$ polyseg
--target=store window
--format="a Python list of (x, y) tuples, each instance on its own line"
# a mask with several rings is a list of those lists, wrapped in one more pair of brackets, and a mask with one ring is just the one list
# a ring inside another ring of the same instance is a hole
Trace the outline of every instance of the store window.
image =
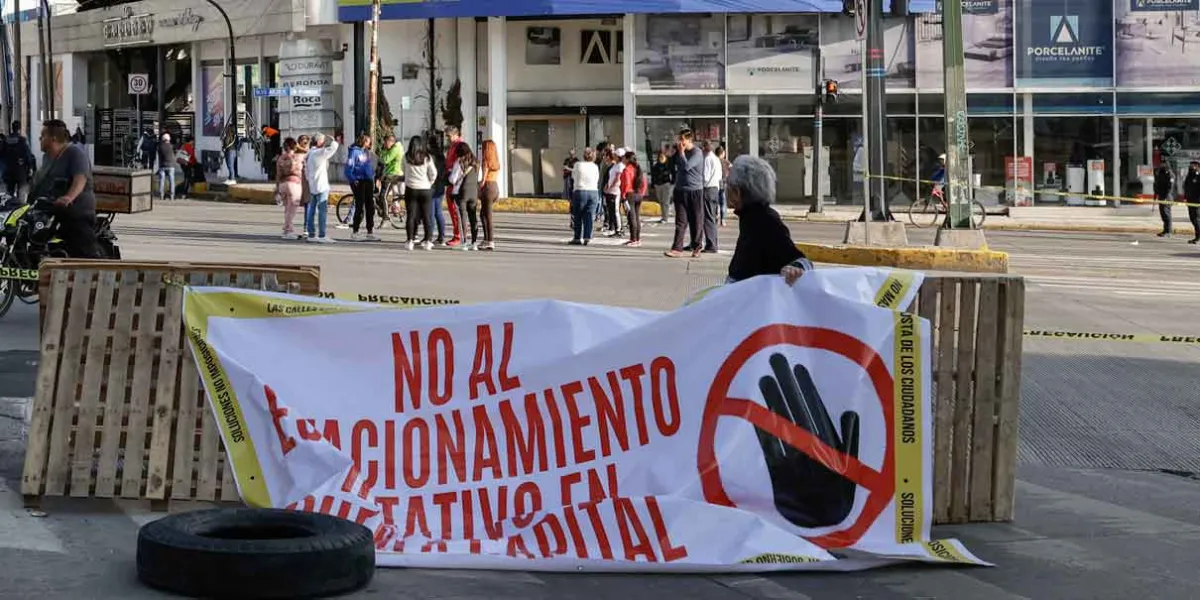
[[(970, 181), (975, 199), (987, 205), (1001, 204), (1006, 201), (1007, 164), (1017, 153), (1017, 120), (1012, 116), (979, 116), (969, 115), (968, 120), (968, 142)], [(917, 171), (919, 178), (925, 181), (920, 188), (923, 195), (930, 191), (929, 179), (940, 167), (940, 155), (945, 153), (947, 149), (944, 118), (940, 116), (923, 116), (918, 125), (920, 142)]]
[(1048, 203), (1078, 205), (1099, 205), (1099, 201), (1084, 197), (1088, 195), (1108, 196), (1112, 174), (1112, 116), (1034, 116), (1034, 172), (1039, 203)]
[(1189, 163), (1200, 160), (1200, 116), (1188, 118), (1152, 118), (1150, 127), (1151, 145), (1155, 162), (1164, 162), (1177, 172), (1177, 180), (1181, 183), (1186, 175)]
[(732, 116), (728, 118), (728, 134), (726, 142), (727, 152), (727, 158), (731, 161), (742, 155), (751, 154), (752, 140), (751, 141), (750, 119), (746, 117), (734, 117)]
[(666, 149), (675, 145), (679, 131), (685, 128), (693, 130), (695, 143), (699, 145), (706, 141), (715, 146), (726, 145), (725, 118), (644, 118), (638, 120), (639, 135), (637, 148), (645, 156), (652, 156), (660, 150)]
[(638, 117), (687, 117), (691, 116), (722, 117), (726, 114), (725, 96), (717, 94), (696, 94), (684, 96), (671, 95), (641, 94), (636, 97), (636, 109)]
[(811, 162), (813, 154), (814, 132), (812, 117), (779, 117), (759, 114), (758, 123), (758, 153), (775, 169), (777, 176), (777, 200), (782, 203), (803, 202), (811, 195), (808, 173), (813, 169)]
[(699, 15), (672, 14), (668, 15), (637, 15), (635, 29), (637, 38), (634, 51), (633, 86), (634, 90), (717, 90), (725, 87), (725, 17), (721, 15)]

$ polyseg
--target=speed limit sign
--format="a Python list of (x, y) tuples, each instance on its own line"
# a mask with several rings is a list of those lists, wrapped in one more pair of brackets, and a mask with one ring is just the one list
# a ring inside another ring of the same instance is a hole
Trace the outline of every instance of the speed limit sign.
[(855, 16), (854, 14), (857, 39), (861, 41), (864, 39), (867, 26), (867, 4), (866, 0), (855, 0)]
[(141, 95), (148, 94), (150, 90), (150, 84), (148, 74), (140, 73), (133, 73), (128, 75), (128, 93), (132, 95)]

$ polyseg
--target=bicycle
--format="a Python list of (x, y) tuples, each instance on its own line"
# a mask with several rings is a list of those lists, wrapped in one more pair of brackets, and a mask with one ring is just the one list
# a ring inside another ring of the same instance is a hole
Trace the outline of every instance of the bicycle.
[[(399, 192), (401, 181), (397, 180), (391, 183), (374, 196), (377, 217), (395, 229), (403, 229), (406, 215), (404, 204)], [(354, 216), (354, 200), (353, 193), (342, 195), (334, 201), (335, 213), (338, 222), (345, 225), (351, 224)]]
[[(943, 193), (935, 189), (928, 197), (916, 199), (909, 206), (907, 211), (910, 222), (918, 228), (924, 228), (938, 224), (941, 216), (949, 217), (949, 206)], [(986, 218), (986, 211), (984, 205), (974, 200), (971, 204), (971, 220), (974, 228), (981, 229)]]

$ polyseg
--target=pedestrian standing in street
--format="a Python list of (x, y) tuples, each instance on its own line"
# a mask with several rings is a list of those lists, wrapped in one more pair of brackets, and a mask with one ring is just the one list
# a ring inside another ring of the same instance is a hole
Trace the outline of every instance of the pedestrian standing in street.
[(703, 177), (704, 181), (703, 200), (704, 243), (703, 252), (708, 253), (717, 253), (719, 249), (718, 224), (720, 216), (720, 195), (723, 179), (722, 175), (724, 168), (717, 152), (718, 148), (714, 148), (709, 141), (704, 141), (702, 147), (704, 155)]
[(301, 201), (303, 190), (302, 180), (303, 174), (303, 159), (296, 154), (297, 143), (294, 138), (289, 137), (284, 140), (282, 150), (275, 162), (274, 176), (276, 183), (276, 189), (275, 194), (277, 202), (282, 205), (284, 210), (283, 221), (282, 240), (296, 240), (305, 237), (294, 232), (294, 220)]
[[(375, 177), (375, 159), (371, 153), (372, 141), (370, 136), (362, 133), (348, 151), (344, 174), (351, 187), (354, 199), (354, 214), (351, 226), (353, 241), (379, 241), (379, 237), (374, 234), (375, 206), (373, 197)], [(360, 229), (365, 218), (366, 234), (360, 236)]]
[(1163, 223), (1163, 230), (1157, 237), (1169, 237), (1173, 234), (1172, 219), (1173, 198), (1175, 191), (1175, 174), (1164, 159), (1154, 173), (1154, 193), (1158, 206), (1160, 217)]
[(20, 121), (12, 121), (10, 132), (4, 141), (3, 156), (5, 167), (3, 177), (7, 192), (16, 199), (17, 205), (24, 205), (26, 201), (29, 174), (34, 165), (32, 151), (28, 141), (22, 133)]
[(636, 153), (629, 151), (624, 155), (625, 165), (621, 173), (621, 190), (623, 203), (626, 208), (627, 222), (629, 226), (630, 238), (626, 245), (632, 247), (641, 247), (640, 235), (641, 231), (640, 212), (641, 202), (647, 191), (647, 178), (637, 159)]
[(481, 217), (484, 241), (479, 249), (490, 251), (495, 250), (493, 208), (495, 203), (499, 198), (498, 180), (500, 176), (500, 161), (497, 146), (493, 140), (485, 140), (482, 147), (482, 155), (481, 168), (483, 175), (483, 182), (480, 194), (482, 203), (481, 208)]
[(604, 189), (605, 229), (609, 237), (619, 236), (623, 234), (621, 223), (620, 211), (623, 204), (621, 192), (621, 174), (624, 169), (625, 149), (619, 147), (610, 154), (610, 165)]
[(332, 238), (327, 238), (326, 231), (329, 193), (331, 189), (329, 178), (330, 160), (339, 150), (339, 143), (328, 138), (325, 134), (317, 133), (313, 138), (313, 144), (306, 156), (305, 175), (311, 196), (305, 208), (305, 226), (308, 242), (325, 243), (333, 242)]
[(727, 205), (727, 196), (726, 192), (727, 182), (731, 168), (731, 164), (727, 157), (726, 147), (720, 146), (716, 149), (716, 153), (722, 165), (722, 179), (719, 191), (719, 227), (726, 227)]
[(445, 245), (445, 219), (443, 211), (443, 202), (448, 186), (448, 176), (446, 159), (441, 150), (441, 146), (436, 137), (431, 136), (428, 142), (429, 152), (437, 173), (436, 180), (431, 191), (431, 206), (430, 213), (432, 218), (431, 223), (436, 226), (437, 235), (433, 243), (438, 246)]
[(657, 223), (666, 223), (671, 213), (672, 201), (675, 179), (675, 166), (670, 160), (672, 155), (666, 150), (659, 150), (656, 157), (656, 161), (651, 170), (651, 175), (655, 196), (660, 208), (661, 219)]
[(1193, 228), (1194, 234), (1193, 238), (1188, 242), (1191, 244), (1197, 244), (1200, 240), (1200, 161), (1191, 161), (1189, 171), (1183, 185), (1184, 189), (1185, 200), (1188, 204), (1187, 210), (1189, 219)]
[(686, 128), (679, 131), (674, 162), (676, 168), (675, 185), (673, 200), (675, 211), (675, 235), (671, 249), (664, 253), (668, 257), (675, 258), (682, 257), (686, 234), (690, 232), (692, 258), (698, 257), (702, 249), (702, 229), (704, 218), (703, 196), (704, 192), (704, 157), (701, 149), (694, 144), (693, 132)]
[(193, 183), (203, 181), (203, 174), (202, 170), (197, 177), (197, 160), (194, 139), (190, 135), (183, 137), (183, 143), (176, 154), (176, 160), (183, 174), (183, 183), (182, 198), (186, 199), (191, 192)]
[(169, 196), (171, 200), (175, 200), (175, 172), (176, 160), (174, 147), (171, 142), (171, 137), (169, 133), (163, 133), (156, 148), (157, 164), (157, 173), (159, 193), (159, 198), (164, 201), (168, 196), (166, 185), (169, 181)]
[[(574, 186), (572, 181), (573, 167), (579, 160), (576, 154), (576, 150), (572, 148), (563, 163), (562, 168), (563, 192), (563, 199), (569, 202), (569, 206), (573, 202), (574, 190)], [(574, 210), (569, 209), (570, 227), (573, 231), (575, 227), (575, 215)]]
[(600, 175), (599, 168), (595, 161), (597, 153), (595, 149), (589, 148), (584, 150), (583, 160), (576, 162), (572, 169), (573, 195), (571, 206), (573, 217), (573, 237), (569, 244), (574, 245), (588, 245), (592, 237), (596, 211), (600, 200), (598, 188)]
[(410, 140), (404, 160), (405, 200), (407, 216), (406, 229), (407, 237), (406, 246), (408, 250), (413, 250), (416, 244), (416, 236), (418, 224), (422, 225), (424, 230), (421, 247), (426, 250), (432, 249), (431, 233), (433, 216), (432, 189), (438, 178), (436, 167), (425, 140), (422, 136), (413, 136)]
[[(449, 124), (444, 131), (449, 143), (445, 162), (448, 168), (452, 169), (462, 152), (471, 150), (470, 145), (463, 141), (459, 127)], [(456, 202), (451, 202), (447, 208), (450, 215), (452, 227), (455, 233), (446, 245), (453, 247), (463, 242), (464, 238), (459, 235), (466, 230), (466, 223)]]
[[(456, 229), (449, 246), (458, 246), (465, 251), (477, 250), (478, 236), (477, 210), (480, 182), (480, 170), (476, 157), (468, 145), (464, 144), (455, 152), (456, 158), (449, 180), (454, 209), (451, 214), (457, 213), (458, 219), (452, 218), (452, 224)], [(470, 229), (469, 243), (467, 233), (468, 221)]]

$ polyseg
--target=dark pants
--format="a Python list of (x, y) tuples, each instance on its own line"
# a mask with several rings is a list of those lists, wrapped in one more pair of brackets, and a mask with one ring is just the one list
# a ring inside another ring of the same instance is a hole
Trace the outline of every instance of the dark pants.
[[(452, 224), (455, 230), (452, 235), (452, 238), (464, 241), (468, 239), (468, 225), (466, 217), (467, 211), (467, 202), (461, 192), (453, 195), (454, 212), (452, 214), (458, 217), (452, 218)], [(474, 207), (474, 200), (472, 197), (472, 210)], [(472, 215), (472, 223), (475, 221), (474, 216)]]
[(703, 189), (703, 227), (705, 238), (704, 250), (714, 252), (719, 249), (718, 222), (720, 207), (720, 192), (719, 188), (713, 187)]
[(1167, 197), (1159, 196), (1155, 198), (1159, 201), (1158, 208), (1160, 216), (1163, 223), (1163, 233), (1169, 234), (1173, 232), (1172, 217), (1172, 205), (1169, 201), (1169, 194)]
[(642, 197), (640, 194), (632, 193), (627, 196), (626, 204), (627, 210), (627, 222), (629, 223), (630, 237), (630, 241), (640, 241), (641, 226), (640, 219), (640, 205), (642, 201)]
[(482, 192), (480, 218), (482, 222), (483, 232), (483, 238), (485, 242), (494, 242), (494, 237), (493, 206), (495, 202), (499, 197), (498, 186), (496, 182), (488, 182), (483, 185)]
[[(478, 242), (478, 231), (479, 227), (478, 219), (479, 199), (476, 197), (472, 197), (465, 200), (466, 215), (460, 214), (460, 219), (465, 219), (469, 221), (470, 233), (470, 242), (473, 244)], [(464, 230), (466, 227), (464, 220)]]
[(103, 258), (100, 254), (95, 230), (96, 222), (95, 216), (85, 216), (62, 214), (58, 215), (58, 234), (69, 257), (74, 258), (96, 259)]
[(618, 225), (616, 213), (617, 209), (617, 199), (615, 195), (609, 194), (604, 194), (604, 228), (610, 231), (617, 231)]
[(703, 189), (684, 189), (677, 187), (674, 192), (673, 201), (675, 209), (675, 235), (672, 250), (680, 251), (684, 248), (685, 234), (690, 232), (691, 248), (700, 249), (704, 212)]
[(428, 189), (420, 190), (407, 188), (405, 192), (405, 199), (407, 215), (406, 226), (407, 242), (415, 242), (418, 224), (423, 225), (424, 235), (422, 242), (431, 242), (432, 202), (432, 190)]
[(352, 233), (358, 233), (365, 215), (366, 225), (366, 232), (369, 234), (373, 233), (375, 217), (375, 204), (373, 196), (375, 182), (371, 180), (352, 182), (352, 191), (354, 198), (354, 214), (351, 227)]
[[(1187, 207), (1188, 216), (1189, 220), (1193, 227), (1194, 231), (1194, 240), (1200, 240), (1200, 207), (1192, 205)], [(1194, 204), (1198, 201), (1194, 199), (1189, 199), (1188, 202)]]

